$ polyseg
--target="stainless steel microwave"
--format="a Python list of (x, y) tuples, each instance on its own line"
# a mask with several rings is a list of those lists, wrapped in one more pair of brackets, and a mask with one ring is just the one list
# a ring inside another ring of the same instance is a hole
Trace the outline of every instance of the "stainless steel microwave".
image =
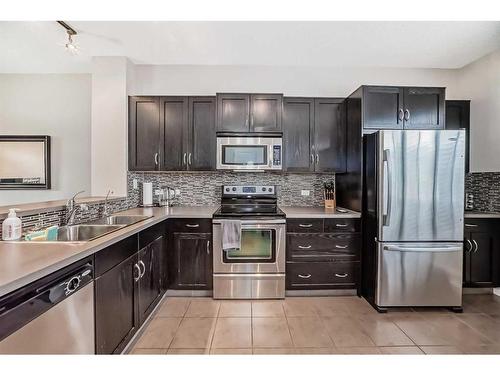
[(222, 170), (256, 171), (271, 170), (282, 170), (282, 137), (258, 137), (248, 136), (244, 137), (236, 136), (225, 136), (223, 137), (217, 137), (217, 169)]

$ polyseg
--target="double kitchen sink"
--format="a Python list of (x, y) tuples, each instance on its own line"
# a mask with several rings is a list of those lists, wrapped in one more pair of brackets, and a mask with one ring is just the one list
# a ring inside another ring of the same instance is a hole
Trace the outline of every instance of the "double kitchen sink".
[(144, 220), (151, 218), (153, 216), (139, 215), (112, 215), (100, 219), (85, 223), (74, 225), (68, 225), (59, 227), (56, 242), (85, 242), (90, 241), (130, 225), (132, 225)]

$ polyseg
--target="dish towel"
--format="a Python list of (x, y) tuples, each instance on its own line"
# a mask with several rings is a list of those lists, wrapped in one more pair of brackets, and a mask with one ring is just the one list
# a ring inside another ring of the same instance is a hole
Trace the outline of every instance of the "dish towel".
[(241, 246), (241, 220), (225, 220), (221, 222), (222, 236), (222, 249), (226, 251), (231, 250), (239, 250)]

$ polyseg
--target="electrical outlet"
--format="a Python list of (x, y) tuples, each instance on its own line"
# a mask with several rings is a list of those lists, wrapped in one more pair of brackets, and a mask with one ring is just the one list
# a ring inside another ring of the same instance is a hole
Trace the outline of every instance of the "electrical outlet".
[(156, 189), (155, 191), (155, 195), (160, 195), (161, 193), (161, 189)]
[(175, 194), (176, 196), (180, 196), (181, 192), (180, 189), (175, 189)]
[(301, 196), (310, 196), (310, 190), (301, 190)]
[(138, 182), (136, 178), (134, 178), (133, 181), (133, 189), (138, 189)]

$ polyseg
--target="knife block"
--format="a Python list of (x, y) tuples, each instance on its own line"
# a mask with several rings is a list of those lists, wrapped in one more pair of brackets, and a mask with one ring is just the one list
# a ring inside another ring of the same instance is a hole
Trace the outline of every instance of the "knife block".
[(324, 205), (325, 209), (334, 210), (335, 210), (336, 206), (336, 202), (335, 195), (333, 195), (333, 199), (327, 199), (326, 196), (327, 195), (325, 191), (324, 196)]

